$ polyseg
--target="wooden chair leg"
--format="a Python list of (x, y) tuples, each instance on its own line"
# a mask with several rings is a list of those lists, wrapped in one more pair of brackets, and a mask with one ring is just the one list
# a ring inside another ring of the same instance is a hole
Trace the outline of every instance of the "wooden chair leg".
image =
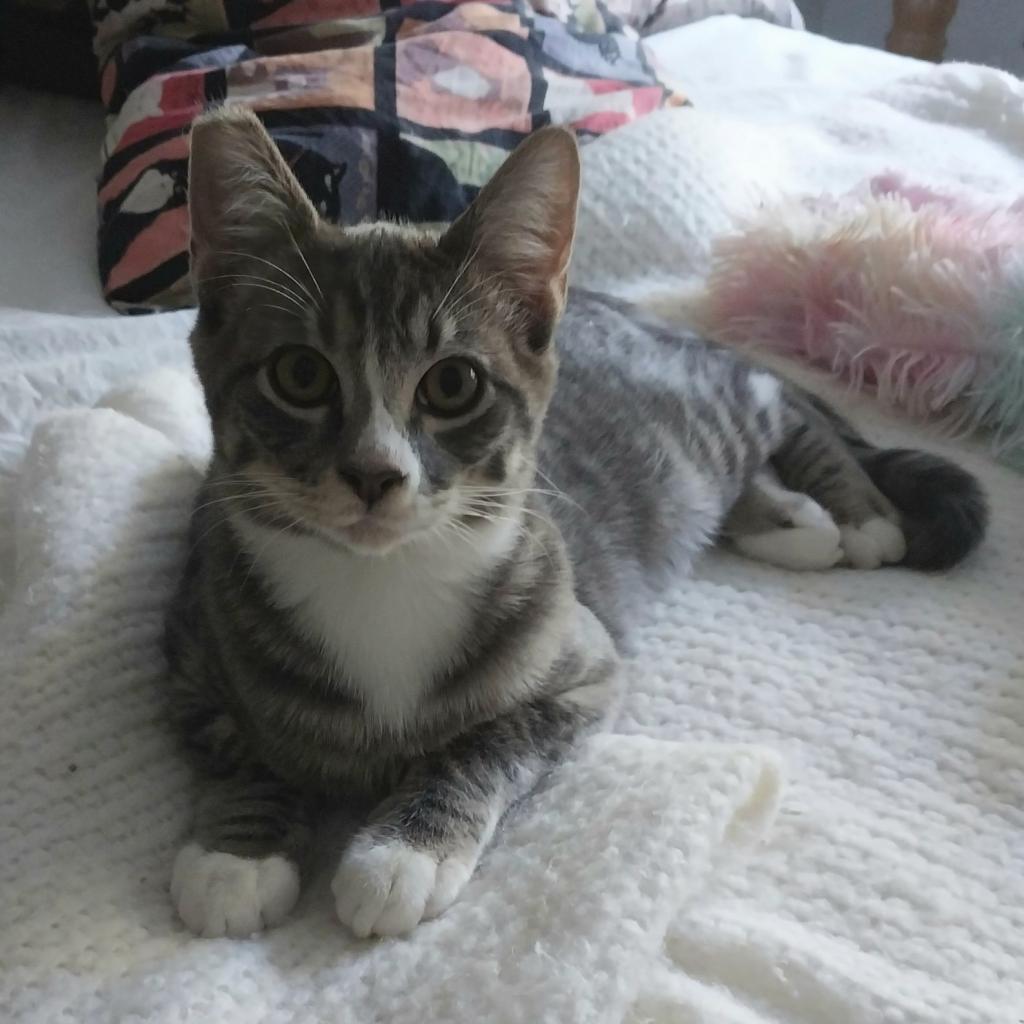
[(958, 0), (893, 0), (893, 25), (886, 39), (886, 49), (894, 53), (935, 62), (942, 61), (947, 41), (946, 33), (957, 11)]

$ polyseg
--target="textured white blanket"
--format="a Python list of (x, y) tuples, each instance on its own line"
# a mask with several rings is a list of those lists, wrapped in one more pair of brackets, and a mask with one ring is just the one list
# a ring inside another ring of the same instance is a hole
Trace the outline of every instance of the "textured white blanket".
[(894, 429), (863, 408), (854, 416), (873, 436), (947, 451), (981, 476), (993, 500), (994, 521), (988, 542), (972, 562), (947, 575), (928, 577), (899, 570), (868, 573), (784, 574), (723, 557), (707, 559), (692, 584), (682, 586), (651, 610), (649, 628), (637, 641), (663, 666), (633, 699), (621, 727), (655, 736), (673, 736), (684, 722), (696, 737), (770, 744), (786, 756), (792, 781), (772, 842), (747, 872), (726, 877), (710, 888), (706, 902), (673, 919), (662, 955), (662, 993), (644, 1004), (634, 1020), (662, 1024), (881, 1024), (1014, 1024), (1024, 1018), (1024, 629), (1024, 479), (967, 450), (939, 444), (905, 428)]
[(991, 200), (1019, 200), (1024, 178), (1024, 83), (1004, 72), (972, 65), (930, 65), (753, 21), (719, 17), (646, 40), (664, 69), (694, 101), (694, 108), (663, 111), (637, 121), (583, 148), (584, 187), (574, 271), (592, 287), (643, 297), (659, 287), (677, 291), (683, 278), (697, 283), (706, 270), (714, 239), (732, 228), (736, 218), (765, 199), (846, 191), (885, 171), (898, 170), (908, 181)]
[[(1024, 1010), (1024, 480), (967, 451), (953, 450), (982, 476), (994, 497), (995, 519), (990, 539), (973, 563), (948, 576), (926, 578), (898, 571), (797, 576), (717, 555), (644, 610), (634, 689), (621, 728), (646, 737), (765, 744), (784, 754), (792, 781), (771, 843), (743, 870), (705, 885), (701, 902), (673, 916), (663, 948), (642, 973), (635, 959), (614, 960), (634, 1024), (957, 1024), (1016, 1024)], [(756, 197), (844, 189), (890, 168), (914, 180), (991, 196), (1017, 196), (1024, 180), (1024, 90), (1013, 78), (985, 69), (927, 66), (748, 21), (721, 19), (672, 33), (656, 45), (698, 107), (647, 118), (587, 147), (576, 280), (638, 293), (702, 274), (713, 239)], [(64, 947), (89, 959), (111, 989), (125, 980), (124, 1020), (147, 999), (178, 998), (126, 956), (164, 956), (141, 941), (167, 906), (154, 884), (181, 820), (182, 778), (153, 785), (170, 756), (158, 746), (147, 758), (124, 751), (115, 739), (88, 732), (92, 771), (116, 781), (119, 799), (106, 807), (91, 786), (75, 789), (62, 754), (75, 728), (90, 722), (89, 702), (118, 706), (130, 726), (155, 736), (154, 707), (122, 698), (135, 685), (122, 665), (98, 697), (83, 696), (67, 726), (27, 684), (5, 675), (4, 741), (15, 730), (23, 752), (3, 765), (5, 788), (35, 810), (3, 825), (4, 881), (14, 872), (8, 852), (23, 831), (39, 840), (16, 847), (18, 876), (46, 878), (53, 863), (83, 887), (136, 886), (149, 900), (115, 957), (98, 953), (83, 903), (34, 889), (30, 905), (46, 907), (51, 968)], [(39, 412), (95, 400), (110, 381), (130, 379), (143, 365), (184, 360), (183, 320), (109, 321), (0, 319), (0, 434), (11, 466)], [(284, 1000), (293, 981), (308, 993), (305, 956), (321, 1001), (329, 998), (338, 933), (308, 908), (294, 927), (330, 937), (323, 950), (243, 944), (234, 947), (224, 992), (210, 995), (204, 1020), (220, 1020), (222, 1004), (258, 991), (268, 1000), (263, 1019), (317, 1020)], [(33, 614), (56, 598), (102, 643), (130, 649), (133, 630), (95, 623), (67, 580), (43, 581), (56, 564), (78, 573), (76, 547), (56, 547), (43, 519), (30, 517), (19, 578), (37, 580), (31, 609), (11, 626), (43, 658), (49, 641), (27, 630)], [(151, 823), (162, 806), (166, 817), (140, 839), (154, 874), (126, 870), (129, 815), (141, 805)], [(544, 991), (580, 992), (589, 980), (540, 951), (534, 963)], [(80, 857), (60, 837), (60, 821), (81, 806), (97, 824)], [(386, 994), (410, 998), (430, 981), (401, 963)], [(649, 789), (670, 802), (687, 798), (680, 771), (661, 773)], [(518, 998), (501, 988), (502, 1006), (479, 1020), (516, 1020)], [(482, 958), (474, 987), (516, 977)], [(152, 630), (159, 603), (144, 590), (132, 597)], [(889, 437), (929, 445), (921, 431), (880, 424)], [(219, 947), (206, 944), (185, 966), (193, 978)], [(65, 659), (55, 656), (47, 669), (76, 693)], [(424, 1003), (423, 1020), (447, 1020), (440, 1003)], [(104, 921), (117, 920), (117, 895), (104, 895)], [(72, 982), (54, 967), (46, 993)], [(0, 950), (0, 974), (23, 963)], [(635, 919), (622, 925), (627, 937), (648, 925)], [(595, 991), (606, 998), (605, 975), (595, 972)], [(0, 908), (17, 906), (4, 883)], [(547, 877), (534, 861), (528, 877)], [(28, 483), (5, 493), (33, 494)], [(183, 955), (169, 939), (166, 956)]]
[[(336, 922), (323, 867), (292, 921), (252, 942), (196, 940), (176, 921), (167, 891), (170, 861), (187, 824), (188, 780), (160, 718), (160, 637), (163, 606), (182, 562), (184, 530), (207, 438), (199, 391), (189, 376), (168, 371), (107, 401), (108, 408), (59, 415), (40, 426), (30, 447), (16, 499), (19, 569), (0, 629), (6, 712), (0, 729), (0, 827), (4, 838), (0, 878), (0, 1019), (20, 1024), (83, 1021), (335, 1022), (571, 1022), (621, 1021), (646, 991), (646, 966), (658, 951), (671, 918), (720, 860), (759, 839), (775, 815), (779, 786), (777, 757), (756, 747), (703, 747), (634, 736), (598, 737), (508, 823), (462, 899), (449, 913), (402, 941), (356, 942)], [(326, 837), (325, 859), (338, 851), (340, 822)]]

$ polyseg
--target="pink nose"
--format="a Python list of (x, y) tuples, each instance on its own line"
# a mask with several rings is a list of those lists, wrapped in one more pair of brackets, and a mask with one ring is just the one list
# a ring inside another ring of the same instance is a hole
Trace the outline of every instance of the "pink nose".
[(388, 492), (402, 485), (407, 477), (392, 466), (381, 466), (349, 466), (339, 470), (339, 474), (349, 485), (360, 499), (370, 508), (379, 501)]

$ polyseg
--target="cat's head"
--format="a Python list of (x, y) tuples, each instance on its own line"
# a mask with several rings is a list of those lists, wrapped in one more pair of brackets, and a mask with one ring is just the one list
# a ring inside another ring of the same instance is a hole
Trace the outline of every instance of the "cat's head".
[(556, 375), (553, 332), (564, 303), (579, 187), (579, 160), (575, 140), (567, 131), (545, 128), (516, 149), (457, 222), (442, 233), (384, 224), (342, 228), (322, 222), (256, 117), (230, 107), (199, 120), (193, 128), (190, 185), (193, 275), (200, 311), (190, 343), (213, 423), (216, 455), (214, 479), (235, 512), (279, 528), (316, 533), (359, 553), (383, 553), (427, 534), (476, 530), (506, 513), (532, 481), (534, 450)]

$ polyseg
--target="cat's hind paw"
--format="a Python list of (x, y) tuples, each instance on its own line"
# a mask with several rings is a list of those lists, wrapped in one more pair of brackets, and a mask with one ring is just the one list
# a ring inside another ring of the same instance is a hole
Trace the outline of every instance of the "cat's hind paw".
[(396, 839), (382, 839), (366, 833), (357, 837), (344, 853), (332, 884), (338, 917), (357, 937), (402, 935), (409, 932), (422, 921), (439, 915), (455, 902), (475, 868), (479, 853), (474, 849), (458, 852), (443, 858), (428, 850), (422, 850)]
[(839, 563), (843, 556), (840, 531), (828, 513), (818, 504), (806, 496), (799, 496), (802, 500), (793, 503), (789, 511), (791, 524), (755, 533), (736, 535), (732, 543), (738, 551), (749, 558), (782, 568), (801, 571), (812, 571), (829, 569)]
[(224, 852), (207, 850), (196, 843), (189, 843), (179, 851), (172, 873), (171, 895), (180, 917), (190, 930), (203, 937), (246, 937), (278, 924), (286, 917), (297, 901), (300, 889), (298, 868), (280, 854), (265, 858), (245, 858)]

